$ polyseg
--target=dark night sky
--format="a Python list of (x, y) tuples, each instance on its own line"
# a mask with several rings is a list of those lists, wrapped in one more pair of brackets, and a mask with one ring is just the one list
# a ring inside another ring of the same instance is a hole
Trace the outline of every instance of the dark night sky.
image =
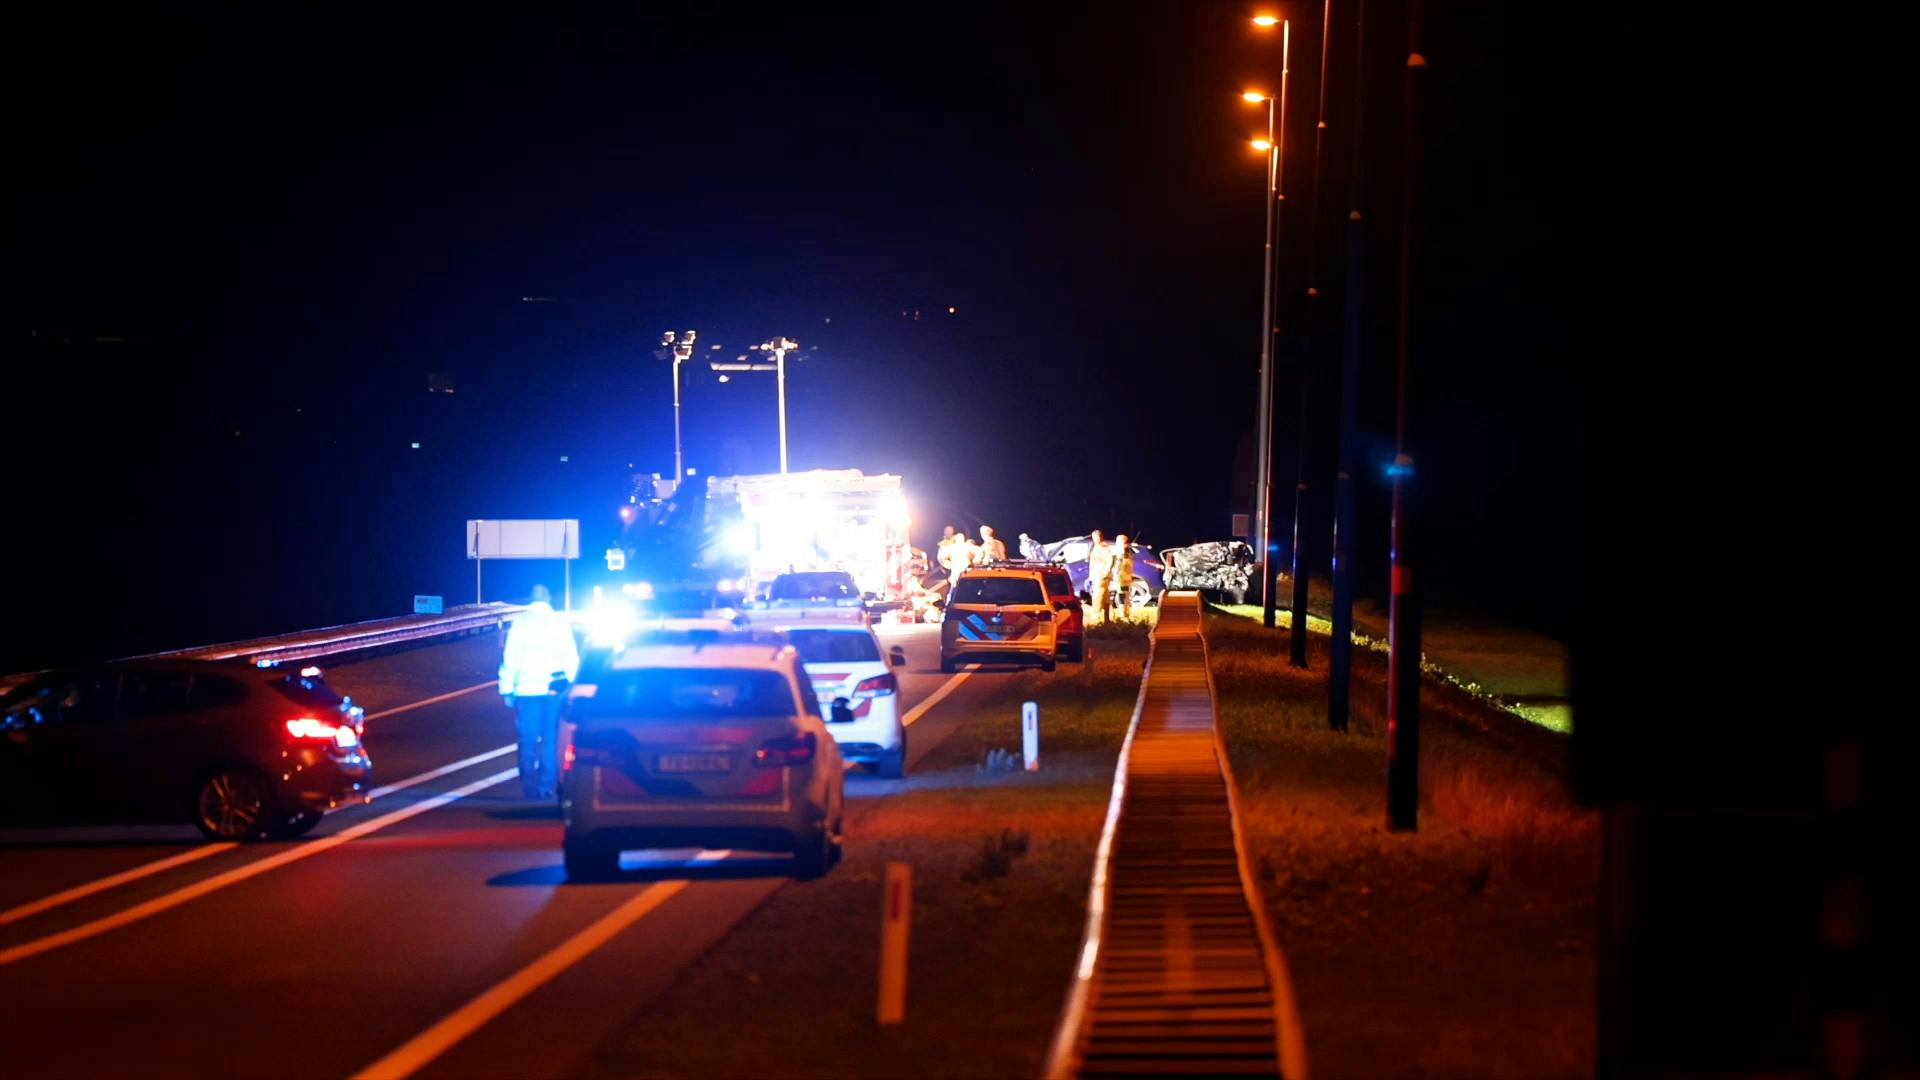
[[(18, 427), (7, 485), (45, 510), (9, 539), (31, 600), (70, 612), (54, 630), (9, 631), (3, 668), (393, 613), (415, 592), (464, 593), (459, 522), (477, 516), (607, 517), (628, 472), (671, 468), (668, 370), (650, 355), (661, 329), (693, 327), (727, 354), (779, 333), (814, 347), (790, 379), (793, 465), (904, 473), (924, 532), (951, 518), (1049, 538), (1102, 525), (1166, 545), (1225, 534), (1257, 375), (1262, 167), (1242, 141), (1260, 122), (1236, 92), (1277, 81), (1278, 38), (1253, 33), (1241, 4), (899, 7), (890, 14), (826, 17), (780, 9), (630, 6), (329, 10), (326, 16), (44, 13), (17, 29), (36, 103), (16, 141), (29, 196), (15, 203), (21, 290), (9, 328)], [(1420, 201), (1416, 431), (1435, 591), (1454, 601), (1556, 628), (1568, 616), (1554, 568), (1577, 548), (1578, 390), (1609, 255), (1604, 149), (1611, 117), (1583, 75), (1592, 12), (1575, 6), (1432, 4)], [(686, 455), (702, 473), (775, 467), (770, 376), (720, 383), (688, 368)], [(1385, 568), (1383, 464), (1391, 452), (1391, 295), (1370, 308), (1363, 502), (1367, 565)], [(1322, 256), (1337, 306), (1351, 95), (1349, 5), (1337, 4)], [(1319, 6), (1296, 4), (1288, 170), (1291, 214), (1306, 213)], [(1390, 284), (1394, 82), (1382, 82), (1374, 119), (1381, 215), (1370, 272)], [(1312, 465), (1324, 467), (1332, 378), (1321, 377)], [(1293, 430), (1287, 421), (1276, 492), (1291, 491)], [(428, 371), (453, 371), (456, 397), (427, 395)], [(1297, 283), (1303, 218), (1285, 248)]]

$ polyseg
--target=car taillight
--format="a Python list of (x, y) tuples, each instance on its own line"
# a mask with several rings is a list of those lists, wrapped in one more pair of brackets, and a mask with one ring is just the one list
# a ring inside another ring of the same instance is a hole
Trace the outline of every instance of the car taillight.
[(329, 723), (313, 717), (303, 717), (286, 721), (285, 727), (290, 736), (298, 740), (331, 742), (343, 749), (352, 749), (360, 744), (359, 733), (352, 726)]
[(811, 761), (816, 751), (816, 736), (810, 732), (768, 740), (755, 751), (754, 764), (759, 767), (780, 767), (803, 764)]
[(574, 742), (568, 742), (565, 748), (562, 765), (563, 771), (572, 769), (576, 764), (603, 766), (614, 764), (614, 756), (609, 749), (591, 746), (583, 746)]
[(855, 687), (852, 696), (856, 700), (868, 699), (895, 694), (898, 689), (897, 679), (891, 671), (859, 682)]

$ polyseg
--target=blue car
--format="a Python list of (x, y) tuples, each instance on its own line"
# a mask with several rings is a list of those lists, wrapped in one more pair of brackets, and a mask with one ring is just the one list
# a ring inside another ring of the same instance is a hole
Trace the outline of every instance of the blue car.
[[(1092, 599), (1087, 583), (1090, 537), (1081, 535), (1037, 546), (1037, 561), (1065, 564), (1076, 591), (1086, 600)], [(1154, 554), (1150, 546), (1133, 542), (1133, 580), (1130, 591), (1132, 606), (1147, 606), (1157, 604), (1161, 593), (1165, 589), (1163, 564)]]

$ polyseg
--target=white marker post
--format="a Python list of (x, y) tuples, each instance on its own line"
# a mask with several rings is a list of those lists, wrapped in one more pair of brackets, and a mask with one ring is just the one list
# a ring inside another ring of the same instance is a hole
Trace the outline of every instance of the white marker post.
[(1026, 771), (1038, 771), (1040, 767), (1039, 762), (1039, 717), (1037, 703), (1029, 700), (1022, 705), (1023, 749), (1023, 757)]
[(877, 1018), (880, 1025), (903, 1023), (906, 1000), (908, 951), (912, 884), (911, 864), (890, 861), (885, 871), (882, 941)]

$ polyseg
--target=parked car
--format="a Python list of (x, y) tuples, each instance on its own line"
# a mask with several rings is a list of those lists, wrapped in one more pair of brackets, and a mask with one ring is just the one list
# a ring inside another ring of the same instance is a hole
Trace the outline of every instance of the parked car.
[[(1067, 568), (1077, 593), (1084, 599), (1092, 599), (1088, 585), (1088, 554), (1091, 545), (1089, 536), (1081, 535), (1040, 545), (1040, 561), (1062, 564)], [(1132, 606), (1141, 607), (1156, 604), (1165, 586), (1164, 567), (1148, 545), (1133, 543), (1134, 577), (1130, 592)]]
[(1023, 560), (1010, 560), (988, 564), (994, 568), (1030, 568), (1040, 571), (1046, 583), (1048, 596), (1054, 607), (1058, 658), (1074, 662), (1085, 661), (1085, 624), (1084, 605), (1073, 584), (1070, 573), (1064, 565)]
[(961, 662), (1036, 664), (1049, 673), (1055, 669), (1058, 646), (1056, 614), (1043, 572), (1036, 568), (988, 568), (967, 569), (959, 577), (947, 602), (941, 624), (941, 664), (943, 672), (954, 673)]
[(861, 612), (840, 612), (837, 619), (811, 613), (800, 621), (775, 623), (796, 647), (825, 721), (844, 758), (866, 766), (882, 778), (897, 779), (904, 775), (908, 733), (902, 724), (898, 681), (891, 668), (906, 664), (905, 652), (887, 653)]
[(761, 630), (723, 631), (698, 629), (642, 633), (626, 648), (593, 654), (568, 696), (561, 732), (563, 853), (568, 879), (587, 882), (613, 875), (624, 849), (700, 847), (792, 852), (794, 877), (818, 878), (840, 859), (843, 834), (844, 766), (840, 751), (820, 714), (799, 653), (786, 636)]
[(365, 800), (372, 781), (372, 763), (362, 743), (363, 710), (327, 685), (319, 668), (262, 668), (242, 661), (142, 660), (45, 673), (17, 685), (0, 698), (0, 820), (20, 824), (193, 822), (210, 840), (292, 838), (313, 829), (328, 809)]
[(1161, 553), (1166, 567), (1166, 588), (1201, 591), (1217, 599), (1225, 599), (1237, 604), (1243, 603), (1251, 585), (1254, 557), (1251, 547), (1241, 540), (1196, 543), (1185, 547), (1164, 549)]

